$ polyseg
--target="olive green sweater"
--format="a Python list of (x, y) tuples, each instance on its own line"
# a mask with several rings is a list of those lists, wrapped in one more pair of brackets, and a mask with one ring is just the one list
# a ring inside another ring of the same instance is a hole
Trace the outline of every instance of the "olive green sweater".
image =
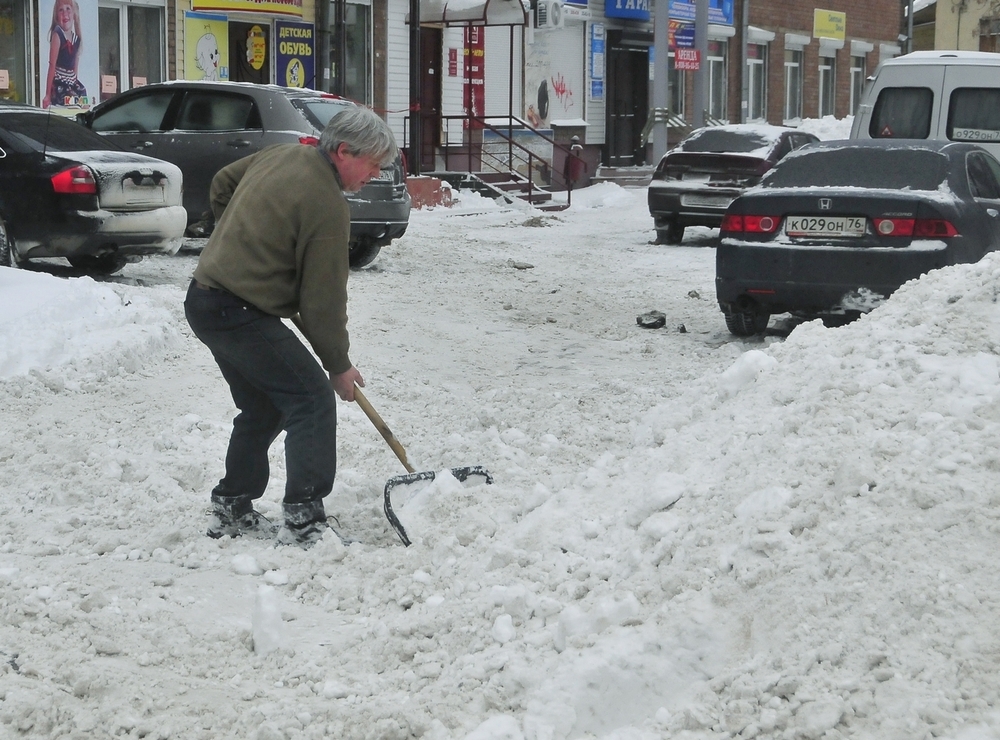
[(319, 149), (298, 144), (275, 145), (231, 164), (218, 172), (211, 184), (211, 206), (218, 222), (199, 260), (193, 278), (209, 287), (225, 289), (269, 314), (285, 318), (300, 314), (305, 333), (328, 373), (339, 374), (351, 368), (347, 322), (347, 284), (349, 265), (350, 212), (333, 165)]

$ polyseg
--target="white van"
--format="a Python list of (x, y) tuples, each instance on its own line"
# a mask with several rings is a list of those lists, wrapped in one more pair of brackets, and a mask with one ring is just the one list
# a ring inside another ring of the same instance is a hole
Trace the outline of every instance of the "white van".
[(968, 51), (930, 51), (912, 53), (888, 60), (879, 65), (866, 87), (852, 127), (851, 138), (890, 138), (935, 139), (978, 143), (1000, 159), (1000, 54)]

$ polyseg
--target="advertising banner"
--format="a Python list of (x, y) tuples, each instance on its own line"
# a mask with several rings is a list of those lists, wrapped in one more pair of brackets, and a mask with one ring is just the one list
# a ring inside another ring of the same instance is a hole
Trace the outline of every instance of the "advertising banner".
[(313, 24), (278, 20), (275, 24), (276, 63), (275, 70), (277, 84), (292, 87), (316, 89), (315, 78), (315, 29)]
[(100, 99), (100, 83), (98, 39), (98, 11), (96, 3), (84, 3), (82, 10), (77, 0), (39, 0), (39, 54), (42, 106), (64, 116), (72, 116), (91, 107)]
[(301, 17), (302, 13), (303, 0), (192, 0), (192, 10), (196, 11), (265, 13), (280, 14)]
[[(734, 0), (709, 0), (708, 15), (708, 22), (713, 24), (726, 25), (734, 25)], [(695, 0), (669, 0), (669, 17), (694, 22), (696, 13)]]
[[(465, 30), (465, 44), (464, 48), (465, 64), (464, 95), (464, 106), (466, 114), (472, 116), (485, 116), (485, 39), (484, 26), (467, 26)], [(481, 128), (481, 124), (474, 123), (472, 128)]]
[(224, 16), (190, 12), (185, 12), (185, 46), (184, 79), (193, 80), (225, 81), (230, 79), (229, 66), (228, 18)]
[(605, 16), (607, 17), (646, 21), (650, 20), (649, 0), (605, 0)]

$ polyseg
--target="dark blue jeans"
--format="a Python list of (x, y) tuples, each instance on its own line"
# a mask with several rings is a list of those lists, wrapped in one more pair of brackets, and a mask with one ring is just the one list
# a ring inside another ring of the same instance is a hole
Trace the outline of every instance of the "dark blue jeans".
[(231, 390), (232, 398), (240, 412), (235, 419), (225, 463), (225, 476), (212, 493), (221, 496), (248, 496), (253, 500), (262, 497), (269, 479), (268, 448), (281, 431), (285, 431), (286, 486), (283, 503), (294, 504), (319, 501), (332, 491), (336, 467), (336, 399), (329, 377), (307, 348), (280, 318), (267, 314), (229, 292), (199, 288), (192, 282), (185, 300), (185, 315), (196, 336), (209, 348)]

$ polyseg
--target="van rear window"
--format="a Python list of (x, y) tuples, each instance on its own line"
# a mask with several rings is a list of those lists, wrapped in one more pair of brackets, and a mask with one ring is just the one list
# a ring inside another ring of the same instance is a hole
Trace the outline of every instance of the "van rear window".
[(869, 129), (870, 138), (893, 138), (924, 139), (928, 138), (931, 124), (931, 111), (933, 103), (933, 92), (928, 88), (905, 87), (895, 88), (887, 87), (880, 91), (874, 107)]
[(946, 134), (949, 140), (976, 142), (1000, 142), (1000, 89), (992, 88), (956, 88), (951, 95)]

